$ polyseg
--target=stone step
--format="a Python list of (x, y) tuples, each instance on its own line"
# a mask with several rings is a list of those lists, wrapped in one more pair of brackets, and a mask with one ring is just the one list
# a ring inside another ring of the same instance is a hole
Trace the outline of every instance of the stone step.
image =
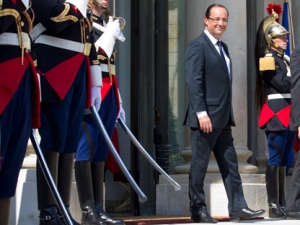
[[(188, 187), (188, 174), (177, 174), (171, 176), (177, 183), (181, 185), (181, 191), (175, 191), (174, 187), (163, 177), (159, 175), (159, 183), (156, 187), (156, 215), (173, 215), (190, 216), (189, 208)], [(228, 216), (228, 200), (220, 173), (207, 173), (206, 175), (204, 188), (207, 206), (211, 215), (217, 217), (224, 217)], [(249, 208), (254, 209), (265, 209), (268, 213), (267, 197), (265, 185), (265, 174), (241, 174), (243, 185), (244, 194)], [(267, 213), (261, 216), (268, 216)]]

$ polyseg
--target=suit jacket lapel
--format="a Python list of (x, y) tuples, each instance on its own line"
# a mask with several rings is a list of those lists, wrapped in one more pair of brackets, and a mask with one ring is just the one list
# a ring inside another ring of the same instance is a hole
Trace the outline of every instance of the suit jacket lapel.
[[(220, 63), (225, 71), (228, 77), (229, 70), (228, 72), (228, 68), (223, 64), (225, 63), (222, 63), (222, 59), (221, 56), (206, 34), (203, 31), (201, 35), (204, 39), (205, 39), (208, 45), (212, 51), (218, 58)], [(223, 47), (229, 59), (230, 59), (230, 56), (229, 55), (227, 46), (222, 44)], [(230, 61), (230, 72), (231, 70), (231, 59)], [(231, 79), (231, 73), (230, 76), (228, 78), (230, 77), (230, 81)]]
[(201, 36), (203, 37), (208, 44), (208, 45), (213, 53), (218, 57), (219, 57), (219, 60), (222, 65), (222, 60), (220, 55), (218, 51), (217, 51), (215, 47), (210, 40), (207, 35), (203, 32)]

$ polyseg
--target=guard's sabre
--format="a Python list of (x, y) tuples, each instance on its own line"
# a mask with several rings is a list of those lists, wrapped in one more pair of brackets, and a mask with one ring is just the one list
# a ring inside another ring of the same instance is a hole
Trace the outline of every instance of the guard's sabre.
[(32, 130), (30, 135), (30, 139), (32, 143), (34, 149), (36, 153), (39, 164), (50, 189), (55, 200), (57, 204), (59, 209), (62, 213), (63, 217), (67, 223), (69, 225), (73, 225), (73, 223), (68, 213), (64, 204), (58, 191), (54, 181), (47, 165), (47, 162), (46, 162), (41, 149), (39, 145), (36, 137), (34, 133), (34, 130)]
[(143, 202), (147, 201), (147, 197), (146, 196), (141, 190), (132, 177), (124, 164), (121, 159), (110, 138), (106, 131), (102, 122), (94, 105), (90, 109), (95, 120), (109, 148), (114, 158), (118, 164), (123, 173), (132, 187), (139, 197), (139, 202), (143, 203)]
[(118, 121), (121, 126), (130, 138), (135, 146), (137, 147), (140, 152), (149, 162), (163, 177), (173, 185), (175, 191), (179, 191), (181, 188), (181, 186), (176, 182), (160, 167), (153, 159), (143, 147), (138, 141), (127, 126), (120, 117), (119, 119), (118, 117)]

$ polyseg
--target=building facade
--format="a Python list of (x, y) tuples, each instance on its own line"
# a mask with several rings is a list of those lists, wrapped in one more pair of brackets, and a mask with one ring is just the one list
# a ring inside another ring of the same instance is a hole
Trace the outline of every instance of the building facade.
[[(228, 28), (222, 39), (228, 45), (233, 63), (233, 103), (236, 125), (233, 129), (234, 143), (238, 153), (241, 173), (248, 177), (249, 174), (256, 174), (252, 181), (264, 185), (259, 174), (264, 174), (267, 157), (265, 134), (257, 127), (257, 114), (254, 101), (255, 81), (254, 51), (256, 31), (259, 23), (267, 14), (266, 9), (269, 2), (283, 5), (284, 0), (169, 0), (110, 0), (111, 15), (122, 17), (127, 21), (123, 33), (126, 38), (125, 42), (117, 42), (116, 47), (117, 51), (116, 70), (119, 82), (119, 86), (126, 115), (126, 123), (131, 130), (150, 155), (155, 158), (161, 149), (167, 149), (171, 154), (171, 163), (166, 165), (174, 177), (179, 176), (184, 188), (186, 183), (191, 155), (190, 150), (189, 129), (182, 125), (188, 101), (186, 92), (185, 77), (185, 49), (188, 42), (200, 35), (204, 28), (203, 20), (205, 11), (210, 4), (216, 3), (223, 4), (230, 12)], [(148, 199), (146, 203), (140, 203), (138, 198), (133, 192), (129, 193), (115, 183), (112, 174), (107, 173), (106, 184), (109, 188), (106, 194), (106, 202), (121, 202), (130, 197), (132, 215), (149, 215), (163, 213), (162, 206), (157, 200), (158, 194), (162, 194), (159, 188), (160, 182), (154, 169), (131, 143), (127, 135), (120, 128), (119, 135), (121, 157), (133, 176)], [(33, 173), (24, 169), (21, 173), (16, 196), (13, 214), (15, 221), (24, 221), (27, 215), (31, 215), (30, 221), (36, 221), (36, 197), (33, 191), (35, 187), (35, 177)], [(300, 14), (296, 12), (300, 7), (300, 1), (290, 0), (292, 16), (294, 42), (295, 46), (300, 45)], [(79, 211), (75, 183), (71, 211), (75, 212)], [(35, 166), (30, 159), (33, 154), (32, 150), (23, 162), (26, 168)], [(214, 174), (219, 171), (212, 159), (209, 171)], [(182, 194), (186, 202), (180, 202), (179, 208), (185, 207), (188, 200), (188, 195)], [(27, 207), (29, 201), (33, 201), (32, 207)]]
[[(257, 127), (257, 115), (254, 98), (255, 84), (254, 48), (257, 28), (261, 20), (267, 15), (266, 9), (269, 2), (283, 5), (284, 0), (265, 1), (242, 0), (155, 0), (151, 1), (141, 0), (125, 0), (121, 1), (114, 1), (116, 15), (120, 15), (125, 18), (129, 25), (123, 31), (129, 42), (118, 44), (119, 60), (118, 71), (120, 83), (120, 88), (128, 118), (127, 122), (135, 134), (150, 154), (155, 158), (155, 149), (153, 133), (153, 126), (155, 126), (161, 135), (161, 145), (176, 146), (170, 149), (185, 153), (190, 150), (189, 135), (189, 130), (182, 125), (187, 103), (185, 80), (185, 48), (188, 42), (200, 35), (204, 28), (203, 20), (205, 11), (210, 4), (219, 3), (228, 8), (230, 14), (227, 30), (223, 37), (223, 41), (228, 44), (233, 64), (233, 103), (236, 125), (233, 129), (234, 143), (238, 151), (247, 152), (244, 162), (257, 167), (256, 173), (264, 173), (267, 156), (265, 134)], [(155, 196), (151, 194), (153, 189), (150, 184), (156, 184), (152, 179), (152, 169), (138, 153), (135, 149), (131, 148), (130, 164), (133, 171), (142, 188), (149, 197), (147, 203), (140, 204), (141, 214), (155, 212)], [(300, 5), (299, 1), (289, 1), (292, 13), (294, 44), (300, 44), (298, 38), (300, 34), (299, 21), (299, 14), (295, 11)], [(186, 163), (183, 159), (176, 162), (178, 166)], [(149, 177), (148, 181), (143, 181), (142, 177)], [(125, 139), (124, 145), (128, 144)]]

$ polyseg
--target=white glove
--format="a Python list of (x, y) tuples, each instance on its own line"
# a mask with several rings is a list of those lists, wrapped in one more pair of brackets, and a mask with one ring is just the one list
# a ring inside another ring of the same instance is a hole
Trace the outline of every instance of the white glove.
[[(104, 33), (106, 29), (105, 27), (101, 26), (101, 25), (94, 22), (93, 23), (93, 28), (94, 28)], [(117, 39), (123, 42), (126, 40), (126, 39), (123, 34), (122, 31), (118, 37), (117, 35)]]
[(109, 20), (109, 21), (106, 26), (105, 31), (106, 32), (107, 32), (113, 35), (114, 39), (116, 39), (121, 33), (120, 27), (120, 23), (118, 19), (114, 20), (113, 19), (110, 15)]
[(96, 110), (99, 111), (101, 102), (101, 94), (100, 87), (92, 87), (92, 92), (91, 96), (92, 104), (95, 105)]
[(125, 112), (122, 106), (122, 104), (120, 104), (120, 111), (118, 117), (119, 119), (120, 117), (125, 124), (126, 122), (126, 117)]
[(289, 68), (287, 71), (287, 76), (290, 77), (291, 77), (291, 70)]
[(289, 56), (285, 54), (284, 57), (285, 60), (290, 63), (290, 57)]
[(103, 49), (108, 57), (109, 58), (111, 57), (115, 43), (115, 39), (120, 35), (120, 25), (119, 20), (115, 20), (114, 22), (112, 17), (110, 17), (106, 27), (105, 30), (105, 31), (95, 43), (96, 48), (100, 48), (99, 47)]

